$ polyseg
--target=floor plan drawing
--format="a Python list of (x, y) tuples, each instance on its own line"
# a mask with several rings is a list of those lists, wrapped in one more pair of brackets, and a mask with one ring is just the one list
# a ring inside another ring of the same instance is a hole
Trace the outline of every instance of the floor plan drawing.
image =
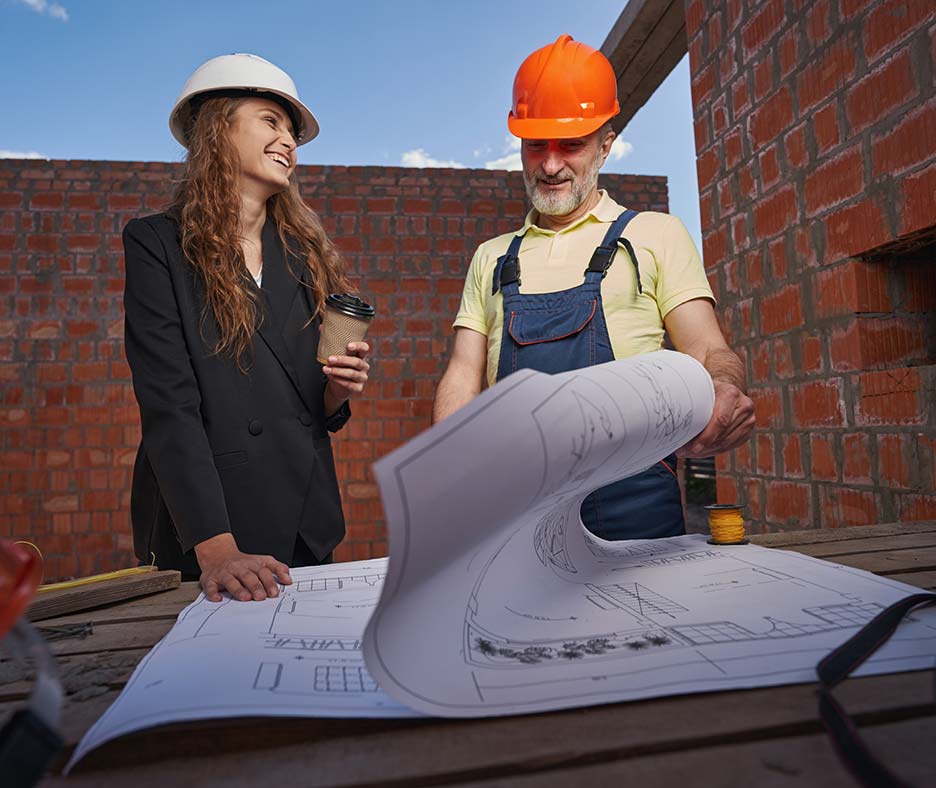
[(418, 716), (383, 693), (364, 665), (361, 647), (365, 623), (376, 605), (386, 573), (387, 559), (292, 569), (293, 584), (281, 587), (280, 597), (259, 602), (207, 601), (203, 594), (183, 611), (172, 629), (143, 660), (118, 698), (78, 745), (70, 766), (95, 747), (119, 735), (164, 722), (234, 716), (381, 717)]
[[(512, 714), (663, 695), (814, 680), (816, 662), (877, 613), (915, 588), (798, 554), (746, 545), (714, 547), (700, 535), (613, 543), (596, 539), (582, 528), (580, 502), (595, 488), (650, 466), (697, 434), (708, 421), (713, 400), (710, 380), (701, 365), (683, 355), (663, 352), (552, 376), (526, 371), (510, 376), (472, 403), (375, 465), (390, 532), (391, 561), (383, 595), (365, 633), (364, 652), (368, 667), (382, 688), (402, 703), (427, 714), (461, 716)], [(936, 610), (917, 613), (861, 671), (884, 672), (932, 666), (936, 658)], [(470, 465), (460, 484), (434, 484), (439, 471), (470, 452), (483, 451), (484, 462)], [(417, 637), (422, 644), (417, 653), (406, 646)]]

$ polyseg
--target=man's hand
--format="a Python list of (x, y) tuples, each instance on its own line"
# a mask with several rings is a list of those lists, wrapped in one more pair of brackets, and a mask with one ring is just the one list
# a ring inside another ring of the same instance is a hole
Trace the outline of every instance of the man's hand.
[(735, 384), (714, 379), (715, 400), (711, 419), (702, 432), (677, 451), (677, 456), (685, 458), (703, 458), (729, 451), (747, 441), (755, 424), (754, 404)]
[(368, 379), (369, 365), (365, 358), (370, 349), (366, 342), (348, 342), (347, 355), (329, 356), (327, 365), (322, 368), (328, 380), (325, 389), (325, 415), (331, 415), (337, 411), (345, 400), (361, 394)]
[(292, 583), (288, 567), (271, 556), (241, 553), (231, 534), (221, 534), (195, 545), (196, 556), (201, 569), (200, 584), (209, 601), (218, 602), (222, 600), (221, 591), (227, 591), (234, 598), (240, 601), (262, 600), (279, 596), (278, 581), (287, 585)]

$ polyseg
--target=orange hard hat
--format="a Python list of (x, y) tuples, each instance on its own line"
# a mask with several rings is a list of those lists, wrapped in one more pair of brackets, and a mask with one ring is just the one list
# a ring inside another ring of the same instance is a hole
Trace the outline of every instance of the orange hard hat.
[(568, 35), (562, 35), (555, 42), (532, 53), (521, 65), (514, 80), (513, 105), (508, 117), (508, 128), (515, 136), (526, 139), (558, 139), (583, 137), (595, 131), (620, 111), (617, 96), (617, 80), (610, 62), (601, 52), (574, 40)]

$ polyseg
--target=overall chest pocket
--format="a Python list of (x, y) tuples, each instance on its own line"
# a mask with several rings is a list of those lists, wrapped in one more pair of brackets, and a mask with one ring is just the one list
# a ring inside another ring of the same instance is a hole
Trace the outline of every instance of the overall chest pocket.
[(597, 298), (571, 307), (567, 306), (555, 309), (546, 308), (525, 310), (521, 312), (510, 312), (508, 328), (508, 332), (514, 341), (521, 346), (531, 345), (565, 339), (580, 333), (592, 322), (597, 309)]

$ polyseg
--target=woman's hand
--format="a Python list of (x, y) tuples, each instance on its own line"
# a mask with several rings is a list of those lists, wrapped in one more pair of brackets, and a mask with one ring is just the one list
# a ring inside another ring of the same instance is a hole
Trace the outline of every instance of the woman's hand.
[(262, 600), (279, 596), (278, 581), (287, 585), (292, 583), (288, 567), (271, 556), (242, 553), (237, 547), (232, 535), (228, 533), (216, 536), (195, 545), (196, 556), (201, 569), (200, 584), (209, 601), (218, 602), (222, 600), (221, 591), (227, 591), (234, 598), (240, 601)]
[(336, 412), (345, 400), (361, 394), (368, 379), (369, 365), (365, 358), (370, 349), (365, 341), (347, 343), (347, 355), (329, 356), (327, 365), (322, 368), (328, 380), (325, 389), (325, 410), (327, 416)]

